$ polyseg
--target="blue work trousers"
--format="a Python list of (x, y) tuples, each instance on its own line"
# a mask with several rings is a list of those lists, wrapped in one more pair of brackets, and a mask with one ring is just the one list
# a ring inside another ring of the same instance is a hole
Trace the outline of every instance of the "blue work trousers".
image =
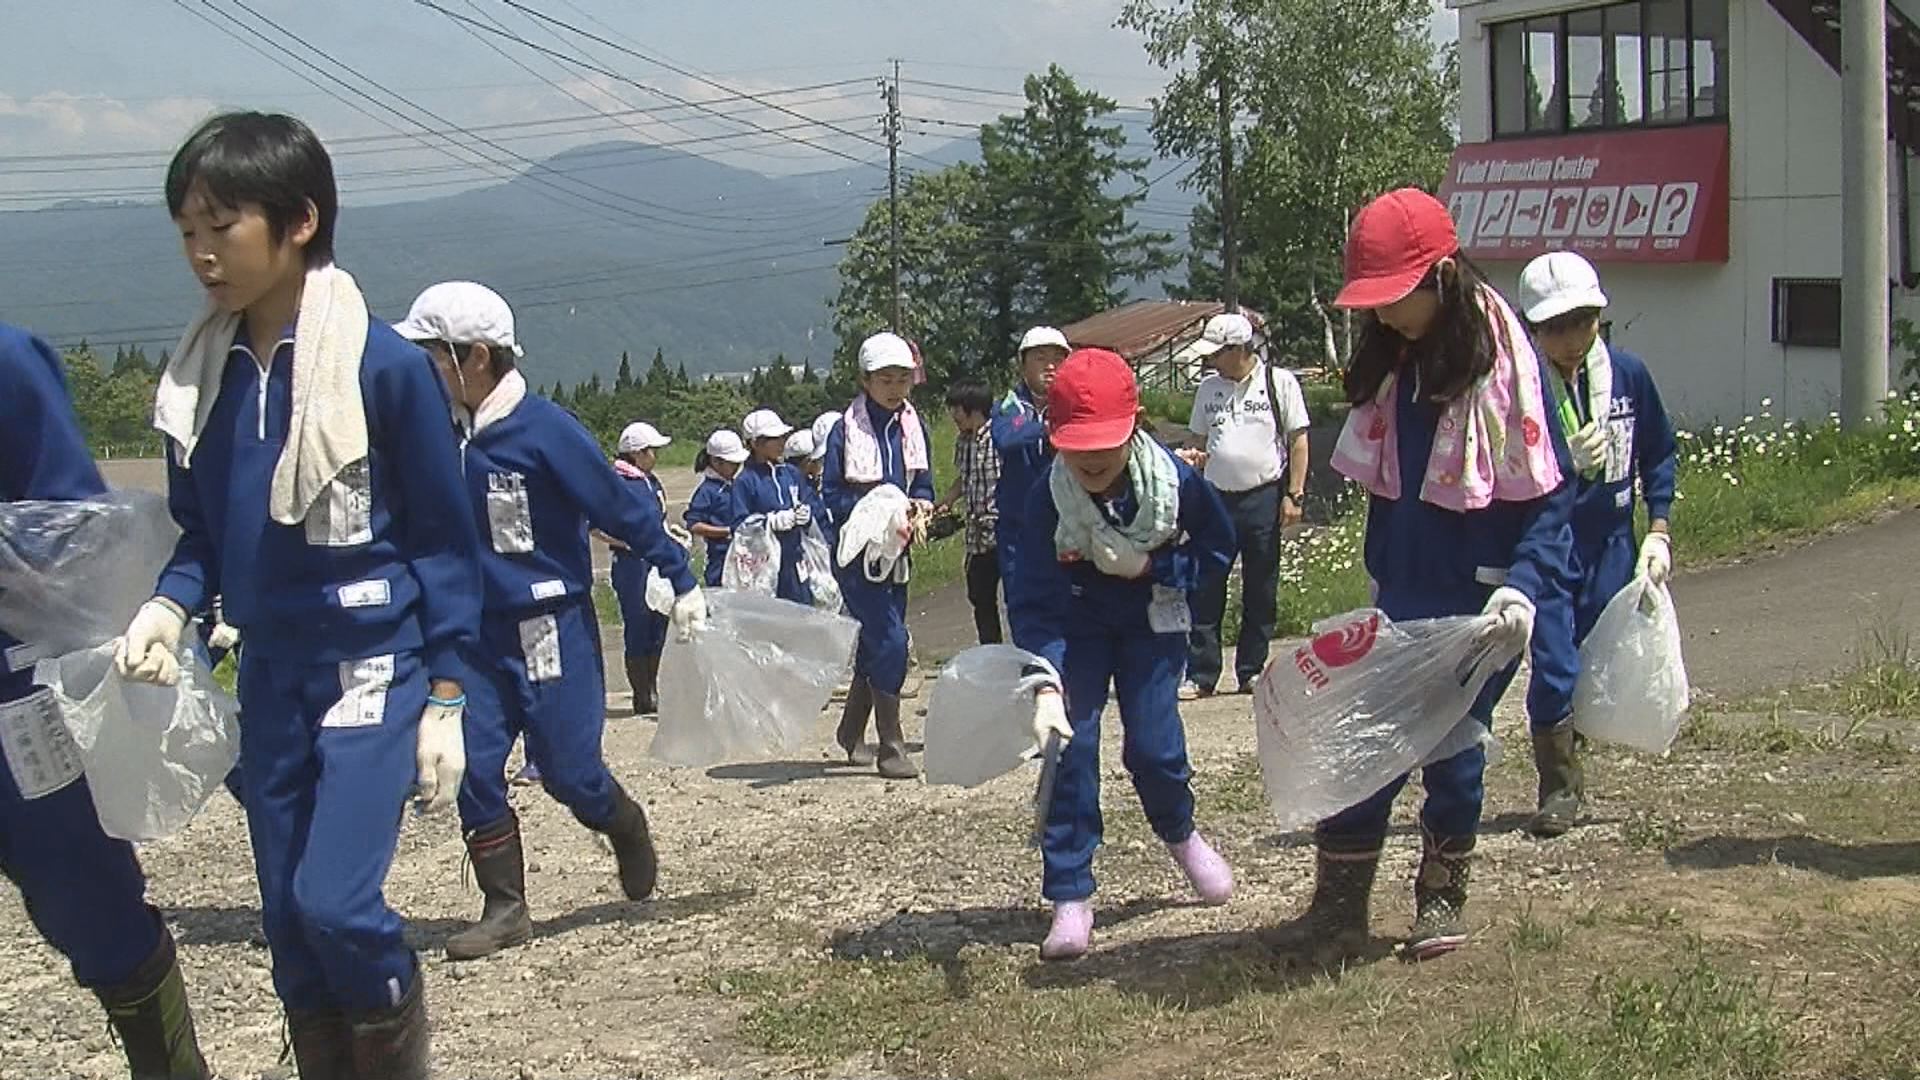
[(1194, 807), (1183, 725), (1178, 710), (1178, 688), (1188, 646), (1184, 633), (1068, 636), (1063, 675), (1068, 718), (1075, 736), (1062, 753), (1043, 837), (1043, 897), (1054, 902), (1086, 899), (1094, 893), (1093, 856), (1103, 837), (1099, 762), (1100, 718), (1111, 691), (1117, 696), (1123, 731), (1123, 761), (1154, 833), (1167, 844), (1178, 844), (1192, 835)]
[(405, 652), (355, 661), (318, 664), (270, 659), (243, 649), (240, 672), (242, 782), (276, 992), (288, 1009), (361, 1011), (391, 1008), (403, 1000), (415, 976), (415, 957), (403, 939), (403, 921), (385, 902), (382, 888), (393, 859), (405, 805), (415, 785), (417, 736), (430, 685), (420, 653)]
[(472, 659), (465, 724), (467, 768), (458, 803), (463, 828), (472, 831), (496, 824), (508, 815), (506, 761), (516, 738), (525, 735), (528, 758), (537, 763), (545, 789), (588, 828), (603, 829), (615, 815), (614, 780), (603, 760), (601, 740), (605, 721), (604, 677), (597, 624), (590, 604), (580, 600), (545, 614), (482, 618), (480, 656)]
[(906, 623), (907, 585), (874, 582), (867, 580), (857, 559), (854, 566), (841, 568), (840, 577), (847, 614), (860, 623), (853, 678), (865, 681), (877, 692), (897, 696), (903, 688), (908, 666), (909, 641)]
[(633, 557), (615, 557), (612, 568), (611, 583), (617, 597), (622, 618), (624, 639), (624, 657), (634, 659), (662, 656), (664, 650), (669, 619), (647, 607), (645, 595), (649, 567), (644, 561)]

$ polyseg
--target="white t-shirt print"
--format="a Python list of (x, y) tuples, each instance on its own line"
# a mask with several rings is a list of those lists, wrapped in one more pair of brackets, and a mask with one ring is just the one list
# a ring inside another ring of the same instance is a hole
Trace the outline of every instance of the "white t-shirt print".
[[(1272, 369), (1272, 383), (1281, 400), (1276, 405), (1268, 400), (1266, 365), (1258, 362), (1246, 379), (1235, 383), (1216, 373), (1209, 375), (1197, 389), (1189, 429), (1204, 440), (1209, 458), (1204, 477), (1222, 492), (1243, 492), (1282, 480), (1286, 473), (1287, 436), (1310, 426), (1302, 391), (1294, 374), (1283, 368)], [(1281, 423), (1276, 430), (1274, 414), (1278, 414)]]

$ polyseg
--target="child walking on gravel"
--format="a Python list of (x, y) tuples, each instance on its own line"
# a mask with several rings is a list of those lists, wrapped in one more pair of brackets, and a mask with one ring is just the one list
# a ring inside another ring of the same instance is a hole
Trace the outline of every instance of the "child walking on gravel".
[(1118, 699), (1123, 735), (1122, 758), (1151, 825), (1205, 903), (1224, 904), (1234, 883), (1227, 864), (1195, 830), (1193, 794), (1178, 696), (1191, 622), (1186, 598), (1203, 573), (1223, 573), (1234, 555), (1234, 534), (1220, 498), (1210, 485), (1140, 428), (1137, 383), (1125, 360), (1110, 352), (1081, 349), (1061, 364), (1048, 392), (1047, 422), (1058, 457), (1030, 494), (1019, 551), (1018, 586), (1007, 598), (1015, 644), (1046, 659), (1054, 672), (1036, 672), (1035, 740), (1043, 746), (1050, 736), (1065, 742), (1043, 836), (1043, 896), (1054, 903), (1053, 925), (1041, 948), (1044, 960), (1070, 960), (1088, 951), (1094, 918), (1092, 860), (1104, 831), (1099, 800), (1099, 722), (1111, 691)]
[(732, 536), (731, 504), (733, 484), (749, 453), (741, 437), (731, 430), (721, 429), (712, 433), (696, 458), (694, 468), (704, 476), (692, 496), (683, 518), (691, 535), (706, 543), (706, 563), (703, 583), (709, 588), (720, 587)]

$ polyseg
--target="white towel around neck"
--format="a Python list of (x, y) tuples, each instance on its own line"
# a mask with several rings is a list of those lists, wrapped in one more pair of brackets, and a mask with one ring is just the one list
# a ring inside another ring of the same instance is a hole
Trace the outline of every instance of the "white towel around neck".
[[(359, 374), (370, 321), (364, 297), (351, 275), (329, 263), (307, 272), (296, 320), (292, 369), (292, 407), (288, 435), (273, 475), (269, 505), (270, 519), (284, 525), (300, 524), (315, 501), (344, 468), (368, 457), (370, 439)], [(210, 303), (185, 331), (161, 376), (156, 394), (154, 426), (178, 445), (180, 464), (188, 469), (222, 384), (228, 356), (242, 319)]]

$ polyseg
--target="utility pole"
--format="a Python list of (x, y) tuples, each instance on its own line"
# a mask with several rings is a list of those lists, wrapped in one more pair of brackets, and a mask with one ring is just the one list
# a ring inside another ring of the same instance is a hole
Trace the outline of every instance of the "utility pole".
[(1233, 143), (1231, 91), (1226, 65), (1222, 62), (1217, 78), (1219, 159), (1220, 163), (1220, 222), (1222, 233), (1223, 275), (1222, 298), (1226, 311), (1238, 311), (1238, 266), (1237, 219), (1233, 183)]
[(889, 217), (891, 280), (890, 323), (892, 331), (897, 334), (902, 332), (900, 275), (901, 271), (898, 152), (901, 130), (899, 99), (900, 61), (894, 59), (892, 82), (884, 84), (888, 111), (886, 125), (889, 154)]
[(1841, 389), (1843, 423), (1853, 428), (1876, 419), (1888, 391), (1890, 307), (1889, 284), (1888, 128), (1887, 44), (1885, 0), (1845, 0), (1841, 8), (1843, 251), (1842, 256)]

